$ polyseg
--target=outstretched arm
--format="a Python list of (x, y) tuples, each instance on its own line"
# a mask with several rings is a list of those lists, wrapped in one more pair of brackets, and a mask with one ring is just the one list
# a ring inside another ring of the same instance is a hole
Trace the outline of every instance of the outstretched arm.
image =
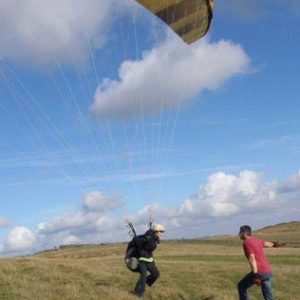
[(286, 244), (287, 243), (282, 243), (278, 241), (272, 242), (265, 241), (264, 243), (264, 247), (270, 248), (272, 247), (276, 248), (285, 246)]
[(264, 243), (264, 247), (270, 248), (274, 247), (274, 243), (273, 242), (265, 241)]

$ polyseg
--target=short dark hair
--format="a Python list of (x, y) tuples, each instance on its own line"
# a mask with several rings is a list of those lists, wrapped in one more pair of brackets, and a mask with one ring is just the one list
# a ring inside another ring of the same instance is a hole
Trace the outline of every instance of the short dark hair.
[(240, 227), (240, 233), (245, 233), (249, 236), (253, 235), (252, 234), (252, 230), (250, 226), (248, 225), (244, 225)]

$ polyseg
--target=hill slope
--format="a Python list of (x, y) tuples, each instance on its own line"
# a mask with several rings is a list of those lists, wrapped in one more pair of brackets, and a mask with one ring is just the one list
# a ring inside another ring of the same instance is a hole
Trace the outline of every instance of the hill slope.
[[(115, 245), (92, 245), (77, 247), (70, 247), (41, 253), (31, 256), (21, 258), (0, 259), (0, 299), (27, 300), (37, 299), (50, 300), (63, 300), (120, 299), (129, 300), (137, 299), (129, 293), (133, 288), (139, 275), (130, 272), (126, 269), (123, 258), (126, 244), (117, 244)], [(242, 251), (241, 242), (237, 236), (225, 236), (203, 239), (179, 241), (163, 241), (155, 253), (156, 262), (161, 272), (161, 277), (152, 289), (147, 288), (145, 299), (167, 299), (202, 300), (207, 299), (236, 300), (236, 284), (250, 269)], [(298, 283), (300, 279), (300, 247), (286, 247), (277, 249), (268, 249), (268, 255), (273, 265), (275, 294), (276, 300), (296, 300), (295, 295), (300, 295), (300, 287)], [(296, 246), (299, 240), (300, 222), (292, 222), (258, 229), (255, 234), (269, 240), (281, 239)], [(251, 291), (252, 299), (261, 299), (260, 290), (254, 287)]]
[(254, 232), (254, 234), (262, 238), (270, 241), (274, 241), (278, 240), (283, 241), (287, 243), (289, 247), (291, 247), (295, 246), (300, 247), (300, 222), (295, 221), (293, 222), (286, 223), (282, 223), (272, 226), (268, 226), (258, 230)]
[[(300, 221), (292, 221), (294, 222), (282, 223), (265, 227), (253, 231), (253, 235), (265, 240), (270, 241), (275, 241), (279, 240), (279, 241), (287, 243), (287, 247), (300, 247)], [(211, 243), (232, 245), (236, 245), (240, 244), (240, 240), (237, 234), (234, 236), (227, 235), (223, 236), (218, 236), (208, 237), (200, 240), (204, 242)]]

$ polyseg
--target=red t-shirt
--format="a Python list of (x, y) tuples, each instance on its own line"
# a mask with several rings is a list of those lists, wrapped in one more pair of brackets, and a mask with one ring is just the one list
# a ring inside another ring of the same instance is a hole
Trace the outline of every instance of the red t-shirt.
[(245, 256), (249, 259), (250, 254), (254, 254), (255, 256), (256, 261), (257, 265), (257, 272), (260, 273), (267, 273), (271, 272), (271, 266), (268, 259), (265, 254), (264, 251), (264, 241), (256, 238), (254, 237), (250, 237), (245, 240), (243, 244), (244, 252), (245, 252)]

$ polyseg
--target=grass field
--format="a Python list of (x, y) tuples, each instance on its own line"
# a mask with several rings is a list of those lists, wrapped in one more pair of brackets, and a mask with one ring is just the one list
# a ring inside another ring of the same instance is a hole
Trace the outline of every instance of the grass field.
[[(127, 270), (123, 262), (123, 257), (126, 244), (79, 247), (72, 247), (59, 250), (41, 253), (33, 256), (5, 259), (0, 260), (0, 299), (30, 300), (91, 299), (137, 299), (129, 293), (133, 288), (139, 275)], [(185, 299), (202, 300), (217, 299), (224, 300), (237, 299), (236, 285), (240, 278), (249, 271), (249, 266), (243, 255), (241, 244), (237, 237), (216, 237), (203, 240), (181, 241), (166, 241), (161, 244), (156, 252), (156, 262), (161, 272), (161, 276), (153, 288), (146, 290), (144, 299)], [(269, 227), (255, 233), (271, 241), (278, 238), (289, 243), (287, 247), (278, 249), (266, 249), (272, 265), (274, 274), (273, 283), (276, 300), (295, 300), (300, 299), (300, 233), (300, 221)], [(254, 287), (250, 289), (251, 299), (262, 299), (259, 288)]]

